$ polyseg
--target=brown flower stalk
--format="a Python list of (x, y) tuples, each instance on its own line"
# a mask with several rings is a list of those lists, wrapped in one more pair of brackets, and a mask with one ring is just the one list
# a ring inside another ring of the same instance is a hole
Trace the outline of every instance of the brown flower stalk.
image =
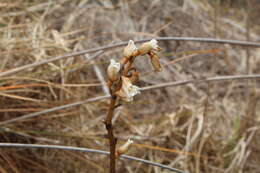
[(108, 85), (111, 97), (110, 104), (105, 122), (105, 125), (107, 130), (110, 148), (110, 173), (116, 173), (116, 159), (120, 157), (120, 155), (126, 153), (133, 141), (129, 140), (122, 146), (117, 150), (116, 148), (117, 140), (115, 136), (114, 136), (112, 120), (114, 111), (117, 106), (118, 99), (127, 102), (132, 102), (134, 96), (140, 93), (140, 88), (134, 85), (139, 79), (139, 72), (133, 67), (133, 63), (138, 56), (144, 55), (148, 55), (155, 70), (156, 71), (161, 71), (161, 66), (159, 61), (159, 57), (155, 52), (161, 50), (157, 44), (157, 40), (153, 39), (152, 40), (144, 43), (138, 48), (135, 46), (134, 41), (130, 40), (128, 44), (124, 49), (123, 53), (124, 57), (118, 62), (112, 59), (107, 69), (108, 81)]

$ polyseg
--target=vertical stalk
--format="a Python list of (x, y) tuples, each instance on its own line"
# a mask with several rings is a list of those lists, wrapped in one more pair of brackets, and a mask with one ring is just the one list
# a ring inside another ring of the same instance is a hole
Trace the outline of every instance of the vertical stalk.
[(115, 157), (116, 149), (116, 145), (117, 141), (115, 137), (114, 136), (113, 130), (112, 119), (115, 108), (117, 98), (116, 96), (112, 96), (110, 102), (110, 104), (106, 119), (105, 123), (108, 135), (110, 148), (110, 163), (109, 172), (112, 173), (116, 173), (116, 155)]

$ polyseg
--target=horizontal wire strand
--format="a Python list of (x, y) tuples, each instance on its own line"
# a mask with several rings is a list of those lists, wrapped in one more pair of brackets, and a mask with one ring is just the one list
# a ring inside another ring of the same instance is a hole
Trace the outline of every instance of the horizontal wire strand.
[[(14, 74), (30, 68), (56, 61), (58, 60), (81, 55), (98, 51), (102, 50), (106, 50), (110, 49), (127, 45), (129, 43), (126, 41), (124, 42), (117, 43), (110, 45), (104, 46), (96, 48), (88, 49), (68, 54), (51, 58), (30, 64), (29, 64), (5, 71), (0, 73), (0, 77), (2, 77)], [(202, 42), (211, 43), (228, 44), (237, 45), (241, 46), (260, 47), (260, 43), (247, 41), (230, 40), (224, 39), (205, 38), (187, 37), (157, 37), (159, 38), (154, 38), (160, 41), (185, 41)], [(151, 40), (151, 38), (149, 39), (144, 39), (135, 41), (136, 43), (140, 43), (145, 42)]]
[[(100, 154), (109, 155), (109, 152), (107, 151), (100, 150), (87, 148), (77, 147), (68, 146), (52, 145), (31, 144), (13, 143), (0, 143), (0, 147), (5, 148), (33, 148), (50, 149), (67, 150), (72, 151), (76, 151), (92, 153)], [(131, 156), (126, 155), (122, 155), (121, 158), (126, 158), (124, 159), (132, 160), (144, 163), (150, 165), (159, 167), (165, 169), (170, 170), (177, 173), (185, 173), (187, 172), (174, 168), (158, 163)]]
[[(260, 78), (260, 74), (253, 74), (249, 75), (239, 75), (223, 76), (213, 77), (202, 79), (187, 80), (183, 81), (173, 82), (168, 82), (160, 84), (149, 86), (141, 88), (141, 91), (145, 91), (153, 89), (158, 89), (162, 88), (169, 87), (184, 85), (191, 83), (192, 83), (213, 82), (231, 80), (236, 80), (255, 79)], [(46, 110), (41, 111), (32, 113), (8, 120), (0, 122), (0, 125), (3, 125), (13, 123), (17, 121), (35, 117), (48, 113), (56, 111), (73, 107), (88, 103), (106, 99), (110, 98), (110, 96), (108, 95), (103, 95), (105, 96), (100, 96), (88, 99), (85, 100), (72, 103), (51, 108)]]

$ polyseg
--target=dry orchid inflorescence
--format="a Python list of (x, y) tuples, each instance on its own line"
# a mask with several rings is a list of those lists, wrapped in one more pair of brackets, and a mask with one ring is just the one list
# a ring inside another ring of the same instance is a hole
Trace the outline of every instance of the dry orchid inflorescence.
[(124, 49), (123, 54), (123, 58), (118, 62), (112, 59), (110, 60), (110, 64), (107, 69), (108, 81), (108, 85), (110, 92), (111, 98), (110, 105), (106, 119), (105, 124), (108, 132), (108, 136), (110, 144), (110, 172), (115, 173), (115, 159), (119, 157), (127, 151), (130, 146), (133, 142), (130, 138), (127, 142), (116, 150), (116, 139), (114, 136), (113, 132), (112, 119), (114, 110), (117, 106), (117, 101), (120, 100), (127, 102), (133, 101), (133, 97), (138, 94), (140, 94), (140, 88), (133, 84), (139, 81), (139, 73), (135, 67), (133, 67), (133, 63), (138, 56), (148, 55), (155, 71), (161, 71), (162, 69), (160, 64), (159, 57), (156, 52), (162, 50), (158, 45), (157, 40), (153, 39), (149, 41), (142, 44), (139, 48), (135, 46), (134, 41), (130, 40), (127, 45)]
[(111, 58), (110, 63), (108, 67), (107, 72), (109, 80), (108, 87), (109, 85), (111, 96), (115, 95), (117, 96), (124, 101), (129, 102), (133, 100), (133, 96), (140, 93), (139, 89), (140, 88), (132, 84), (136, 82), (137, 82), (139, 78), (139, 74), (136, 69), (132, 66), (134, 61), (137, 56), (144, 55), (149, 55), (152, 64), (156, 72), (157, 71), (161, 71), (161, 66), (159, 61), (159, 57), (156, 53), (156, 51), (160, 51), (161, 50), (157, 43), (157, 40), (153, 39), (151, 41), (143, 43), (138, 49), (135, 45), (134, 41), (130, 40), (128, 44), (124, 49), (123, 53), (124, 57), (122, 58), (121, 62), (117, 62)]

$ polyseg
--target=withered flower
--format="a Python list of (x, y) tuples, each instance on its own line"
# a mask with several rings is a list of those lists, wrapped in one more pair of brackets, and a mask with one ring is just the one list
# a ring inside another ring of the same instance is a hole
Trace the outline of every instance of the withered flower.
[(124, 48), (124, 52), (123, 53), (124, 57), (128, 58), (134, 56), (137, 50), (137, 47), (135, 45), (133, 40), (129, 40), (128, 45)]
[(140, 94), (140, 89), (139, 87), (132, 84), (130, 79), (127, 77), (122, 76), (122, 86), (120, 90), (116, 92), (116, 95), (123, 100), (127, 102), (129, 102), (133, 101), (133, 97), (138, 94)]
[(110, 65), (108, 66), (107, 71), (108, 77), (110, 81), (114, 81), (118, 79), (119, 78), (120, 64), (121, 63), (114, 61), (116, 60), (111, 59), (110, 61)]
[(128, 139), (126, 143), (121, 146), (117, 149), (116, 154), (117, 158), (121, 155), (126, 153), (129, 149), (133, 142), (133, 140), (129, 139)]
[(161, 49), (158, 45), (158, 41), (155, 39), (153, 39), (149, 41), (144, 43), (139, 47), (138, 51), (139, 51), (141, 55), (144, 55), (152, 51), (152, 50), (157, 51), (161, 50)]
[(160, 49), (158, 45), (158, 41), (155, 39), (153, 39), (149, 42), (152, 48), (152, 50), (154, 50), (159, 51)]

